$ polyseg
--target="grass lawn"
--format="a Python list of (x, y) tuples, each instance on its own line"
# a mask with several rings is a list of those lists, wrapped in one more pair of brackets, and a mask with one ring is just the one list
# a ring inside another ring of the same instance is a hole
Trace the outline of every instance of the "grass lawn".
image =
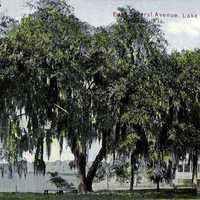
[(88, 194), (87, 195), (75, 194), (65, 194), (61, 196), (57, 196), (53, 194), (46, 196), (42, 194), (33, 194), (29, 193), (25, 194), (20, 193), (14, 194), (16, 193), (0, 193), (0, 200), (129, 200), (138, 199), (155, 200), (153, 199), (159, 200), (163, 200), (174, 199), (181, 200), (186, 199), (190, 200), (194, 199), (198, 199), (200, 200), (200, 196), (196, 196), (192, 193), (188, 194), (184, 194), (184, 192), (173, 193), (172, 191), (162, 191), (158, 193), (159, 192), (151, 191), (138, 191), (133, 193), (125, 192), (117, 192), (109, 193), (105, 192)]

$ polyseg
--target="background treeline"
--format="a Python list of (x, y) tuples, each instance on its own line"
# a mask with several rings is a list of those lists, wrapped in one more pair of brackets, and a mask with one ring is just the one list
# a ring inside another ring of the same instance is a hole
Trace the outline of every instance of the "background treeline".
[[(167, 53), (167, 43), (159, 26), (153, 20), (150, 22), (143, 18), (139, 12), (132, 8), (119, 8), (115, 23), (107, 27), (93, 27), (81, 21), (73, 14), (72, 9), (65, 1), (40, 0), (32, 4), (34, 11), (29, 15), (24, 17), (18, 22), (8, 17), (3, 17), (1, 21), (0, 54), (0, 135), (7, 153), (7, 160), (12, 163), (17, 163), (18, 158), (22, 157), (23, 151), (29, 151), (35, 154), (34, 166), (36, 173), (45, 173), (45, 163), (43, 159), (44, 147), (46, 142), (48, 155), (51, 155), (51, 144), (54, 138), (59, 141), (61, 153), (63, 148), (63, 141), (66, 140), (75, 158), (74, 164), (80, 175), (80, 191), (92, 191), (92, 184), (101, 163), (109, 155), (113, 155), (113, 160), (119, 160), (121, 156), (126, 157), (126, 161), (130, 158), (131, 168), (131, 180), (130, 189), (133, 189), (134, 174), (135, 166), (138, 160), (145, 160), (148, 169), (152, 169), (152, 179), (158, 184), (164, 178), (169, 180), (173, 178), (179, 161), (188, 155), (193, 167), (193, 185), (197, 185), (197, 167), (199, 152), (200, 136), (199, 131), (200, 121), (200, 50), (195, 50)], [(88, 159), (88, 152), (93, 142), (99, 140), (101, 146), (100, 150), (90, 168), (86, 170)]]

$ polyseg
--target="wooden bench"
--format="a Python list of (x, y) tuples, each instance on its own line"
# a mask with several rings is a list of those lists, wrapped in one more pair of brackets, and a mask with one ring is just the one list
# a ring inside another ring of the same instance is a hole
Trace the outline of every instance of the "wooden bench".
[(50, 191), (51, 192), (56, 192), (57, 195), (63, 195), (64, 191), (61, 189), (45, 189), (44, 191), (44, 195), (48, 195)]
[(44, 191), (44, 195), (48, 195), (49, 193), (50, 192), (54, 192), (58, 195), (63, 195), (64, 193), (65, 192), (78, 193), (78, 190), (75, 188), (70, 188), (69, 190), (59, 189), (45, 189)]

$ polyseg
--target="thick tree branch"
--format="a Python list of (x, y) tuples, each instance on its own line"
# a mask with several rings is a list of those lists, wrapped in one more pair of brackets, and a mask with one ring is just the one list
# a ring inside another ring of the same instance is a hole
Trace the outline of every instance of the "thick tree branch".
[(63, 108), (57, 104), (54, 104), (55, 106), (64, 112), (68, 114), (69, 114), (68, 111)]
[(107, 137), (108, 131), (104, 131), (103, 135), (102, 136), (102, 146), (100, 150), (92, 164), (92, 165), (89, 170), (87, 176), (87, 180), (92, 182), (92, 180), (93, 180), (97, 170), (98, 170), (99, 165), (104, 158), (105, 158), (107, 151)]

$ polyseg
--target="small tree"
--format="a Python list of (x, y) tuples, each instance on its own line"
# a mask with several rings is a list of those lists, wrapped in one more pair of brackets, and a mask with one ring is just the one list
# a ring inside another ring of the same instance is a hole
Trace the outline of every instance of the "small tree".
[(167, 163), (165, 161), (161, 160), (154, 160), (152, 165), (149, 165), (147, 170), (147, 174), (150, 180), (154, 182), (155, 183), (157, 187), (157, 191), (161, 190), (160, 189), (160, 182), (166, 181), (164, 182), (169, 183), (172, 177), (171, 178), (171, 173), (169, 173), (169, 169), (171, 172), (171, 162), (170, 160), (167, 166)]
[(64, 179), (60, 176), (59, 176), (57, 172), (53, 172), (55, 173), (50, 173), (51, 178), (50, 179), (49, 181), (55, 185), (58, 189), (61, 188), (67, 187), (68, 188), (72, 187), (74, 185), (72, 183), (70, 184)]

